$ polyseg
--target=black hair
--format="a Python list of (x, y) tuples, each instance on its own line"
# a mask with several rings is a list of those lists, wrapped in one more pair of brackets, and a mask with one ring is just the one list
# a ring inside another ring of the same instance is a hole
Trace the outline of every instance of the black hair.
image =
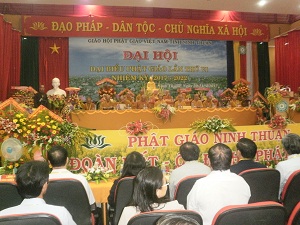
[(165, 198), (158, 198), (157, 193), (157, 189), (161, 189), (163, 186), (163, 174), (161, 170), (159, 168), (151, 166), (152, 167), (147, 167), (139, 172), (134, 181), (134, 189), (131, 203), (129, 205), (137, 207), (141, 212), (153, 211), (153, 204), (155, 203), (159, 204), (164, 203), (168, 200)]
[(255, 156), (257, 152), (257, 145), (250, 139), (246, 138), (242, 138), (237, 142), (236, 146), (237, 150), (239, 150), (240, 151), (242, 156), (245, 158), (253, 159)]
[(221, 143), (218, 143), (211, 147), (208, 151), (208, 158), (209, 156), (211, 166), (213, 170), (227, 170), (230, 168), (232, 156), (232, 152), (230, 148), (226, 145)]
[(65, 165), (67, 161), (68, 156), (68, 152), (64, 147), (57, 145), (58, 146), (54, 146), (47, 152), (47, 156), (50, 163), (53, 167), (60, 167)]
[(38, 197), (41, 193), (43, 186), (49, 179), (49, 167), (47, 162), (37, 161), (29, 161), (20, 166), (17, 171), (16, 176), (16, 181), (19, 193), (23, 198), (33, 198)]
[(123, 168), (121, 178), (129, 176), (136, 176), (140, 171), (146, 167), (146, 163), (145, 159), (141, 153), (134, 151), (130, 153), (126, 156), (126, 157)]
[(198, 146), (195, 144), (191, 142), (185, 142), (185, 143), (181, 145), (179, 149), (181, 156), (185, 161), (189, 161), (198, 160), (200, 154), (200, 150)]

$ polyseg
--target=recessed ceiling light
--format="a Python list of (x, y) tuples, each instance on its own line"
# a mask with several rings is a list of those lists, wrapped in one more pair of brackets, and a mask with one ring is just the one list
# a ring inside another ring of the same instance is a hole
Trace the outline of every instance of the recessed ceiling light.
[(262, 7), (267, 4), (267, 1), (265, 0), (261, 0), (256, 4), (261, 7)]

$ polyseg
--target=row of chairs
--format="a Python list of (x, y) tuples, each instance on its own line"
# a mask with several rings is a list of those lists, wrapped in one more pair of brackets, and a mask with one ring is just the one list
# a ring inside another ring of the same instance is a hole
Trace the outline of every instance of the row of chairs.
[[(249, 185), (251, 190), (251, 196), (249, 203), (263, 202), (268, 201), (279, 202), (278, 196), (279, 196), (280, 173), (276, 169), (262, 168), (257, 169), (253, 169), (245, 171), (238, 175), (243, 177)], [(293, 173), (288, 180), (283, 190), (281, 197), (281, 202), (285, 209), (287, 213), (287, 218), (291, 216), (292, 211), (300, 200), (300, 170)], [(117, 225), (121, 215), (123, 208), (126, 207), (130, 200), (132, 194), (133, 188), (133, 177), (127, 177), (119, 180), (115, 193), (115, 198), (116, 206), (114, 210), (114, 214), (112, 220), (112, 225)], [(180, 181), (175, 189), (174, 198), (181, 204), (186, 208), (187, 200), (187, 196), (196, 181), (206, 176), (207, 175), (193, 175), (185, 178)], [(300, 213), (296, 217), (300, 217)]]
[[(56, 179), (54, 180), (50, 180), (47, 191), (43, 199), (49, 204), (63, 206), (69, 211), (72, 216), (74, 221), (78, 224), (83, 225), (95, 225), (95, 219), (90, 205), (88, 199), (86, 192), (82, 184), (78, 180), (72, 179)], [(22, 198), (18, 193), (16, 185), (9, 183), (0, 182), (0, 210), (10, 207), (18, 205), (22, 202)], [(33, 224), (47, 224), (45, 223), (30, 223)], [(41, 217), (45, 218), (44, 213)], [(35, 217), (39, 217), (36, 214)], [(12, 218), (16, 218), (15, 216)]]

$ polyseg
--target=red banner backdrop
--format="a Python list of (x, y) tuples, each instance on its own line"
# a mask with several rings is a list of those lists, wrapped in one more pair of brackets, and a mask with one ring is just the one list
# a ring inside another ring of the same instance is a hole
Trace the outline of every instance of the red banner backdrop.
[(236, 40), (243, 41), (266, 42), (269, 40), (269, 26), (265, 24), (230, 22), (200, 21), (196, 20), (172, 19), (133, 18), (103, 17), (52, 17), (30, 16), (22, 16), (23, 26), (22, 35), (27, 36), (60, 37), (109, 37), (154, 38), (198, 39), (207, 40)]

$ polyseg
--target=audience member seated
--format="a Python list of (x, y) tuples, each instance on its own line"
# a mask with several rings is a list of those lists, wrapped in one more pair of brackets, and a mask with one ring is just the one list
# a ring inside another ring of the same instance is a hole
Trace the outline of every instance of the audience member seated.
[(180, 204), (176, 201), (168, 201), (165, 197), (167, 190), (168, 183), (166, 183), (166, 179), (163, 175), (162, 171), (157, 167), (147, 167), (138, 173), (135, 179), (134, 184), (134, 190), (132, 200), (129, 206), (125, 207), (120, 218), (118, 225), (126, 225), (130, 219), (132, 217), (142, 212), (147, 212), (155, 210), (175, 210), (177, 209), (184, 210), (184, 206)]
[(241, 107), (241, 102), (237, 99), (237, 95), (235, 93), (232, 97), (232, 99), (230, 101), (230, 105), (232, 108), (237, 107)]
[(45, 93), (45, 89), (44, 85), (40, 85), (39, 89), (39, 93), (38, 91), (34, 96), (34, 107), (36, 108), (41, 105), (44, 105), (42, 106), (48, 107), (48, 103), (47, 94)]
[(59, 88), (60, 84), (60, 80), (58, 78), (54, 78), (53, 77), (52, 82), (53, 89), (48, 90), (46, 94), (48, 95), (46, 96), (53, 95), (64, 95), (62, 96), (66, 97), (66, 92), (63, 90)]
[(284, 152), (288, 155), (287, 160), (280, 162), (276, 165), (276, 169), (280, 172), (280, 186), (279, 195), (280, 195), (286, 182), (291, 174), (295, 171), (300, 169), (300, 139), (299, 135), (291, 133), (288, 133), (282, 140), (282, 144)]
[(116, 187), (120, 179), (121, 179), (125, 177), (136, 176), (140, 171), (146, 167), (146, 163), (144, 158), (143, 155), (138, 152), (134, 151), (130, 153), (126, 156), (126, 157), (122, 171), (122, 173), (120, 177), (114, 181), (113, 185), (110, 190), (110, 193), (108, 197), (108, 202), (110, 207), (114, 208), (115, 206), (114, 198), (115, 192)]
[(200, 98), (199, 94), (195, 94), (194, 97), (193, 101), (191, 103), (191, 107), (194, 108), (202, 108), (203, 106), (202, 100)]
[(73, 220), (71, 215), (65, 207), (59, 206), (49, 205), (45, 202), (43, 198), (48, 186), (49, 174), (49, 167), (46, 162), (38, 161), (31, 161), (25, 163), (19, 167), (16, 176), (16, 181), (19, 193), (24, 199), (20, 205), (8, 208), (0, 211), (0, 216), (12, 215), (19, 214), (44, 213), (52, 214), (58, 218), (63, 225), (77, 225)]
[(213, 219), (216, 213), (222, 208), (229, 205), (247, 204), (251, 195), (250, 188), (246, 181), (238, 175), (229, 171), (232, 158), (232, 151), (226, 144), (218, 143), (210, 148), (208, 151), (208, 158), (213, 171), (205, 177), (196, 181), (187, 198), (187, 209), (197, 211), (202, 216), (204, 225), (211, 225)]
[(184, 98), (182, 94), (179, 94), (177, 97), (177, 101), (175, 103), (174, 107), (178, 109), (183, 108), (181, 107), (186, 106), (186, 104), (184, 100)]
[(266, 168), (266, 166), (260, 163), (254, 161), (254, 159), (256, 155), (257, 149), (257, 145), (251, 140), (247, 138), (242, 138), (237, 142), (236, 147), (237, 151), (236, 152), (237, 157), (239, 161), (237, 164), (231, 166), (230, 169), (231, 172), (238, 174), (245, 170), (259, 168)]
[(158, 90), (154, 90), (149, 99), (149, 108), (153, 108), (156, 101), (159, 99), (158, 94), (159, 94)]
[(154, 107), (159, 106), (163, 104), (166, 104), (166, 102), (163, 98), (163, 94), (159, 94), (158, 96), (158, 100), (155, 102)]
[(94, 205), (95, 201), (95, 199), (91, 189), (85, 177), (81, 175), (73, 173), (66, 169), (69, 162), (68, 153), (66, 149), (64, 147), (60, 146), (53, 146), (47, 153), (48, 160), (51, 165), (53, 169), (49, 176), (50, 180), (53, 179), (70, 178), (75, 179), (81, 182), (85, 189), (89, 200), (90, 205)]
[(171, 213), (163, 216), (156, 222), (156, 225), (200, 225), (196, 220), (187, 216), (182, 215), (172, 214)]
[(173, 199), (176, 186), (181, 179), (188, 176), (200, 174), (207, 174), (211, 172), (211, 169), (207, 166), (202, 163), (198, 162), (200, 151), (199, 147), (195, 144), (191, 142), (187, 142), (180, 146), (179, 151), (181, 156), (184, 161), (184, 164), (178, 168), (172, 171), (171, 175), (170, 176), (170, 184), (169, 188), (170, 192), (170, 198)]
[(137, 100), (136, 107), (138, 109), (145, 109), (149, 108), (149, 103), (147, 99), (147, 96), (145, 95), (144, 94), (138, 102)]
[(105, 100), (101, 101), (100, 105), (100, 109), (103, 110), (109, 110), (114, 109), (115, 104), (111, 99), (110, 95), (106, 94), (104, 97), (104, 99)]
[(88, 97), (86, 98), (86, 102), (83, 106), (83, 109), (86, 110), (95, 110), (96, 108), (96, 106), (93, 102), (91, 98), (92, 97)]

